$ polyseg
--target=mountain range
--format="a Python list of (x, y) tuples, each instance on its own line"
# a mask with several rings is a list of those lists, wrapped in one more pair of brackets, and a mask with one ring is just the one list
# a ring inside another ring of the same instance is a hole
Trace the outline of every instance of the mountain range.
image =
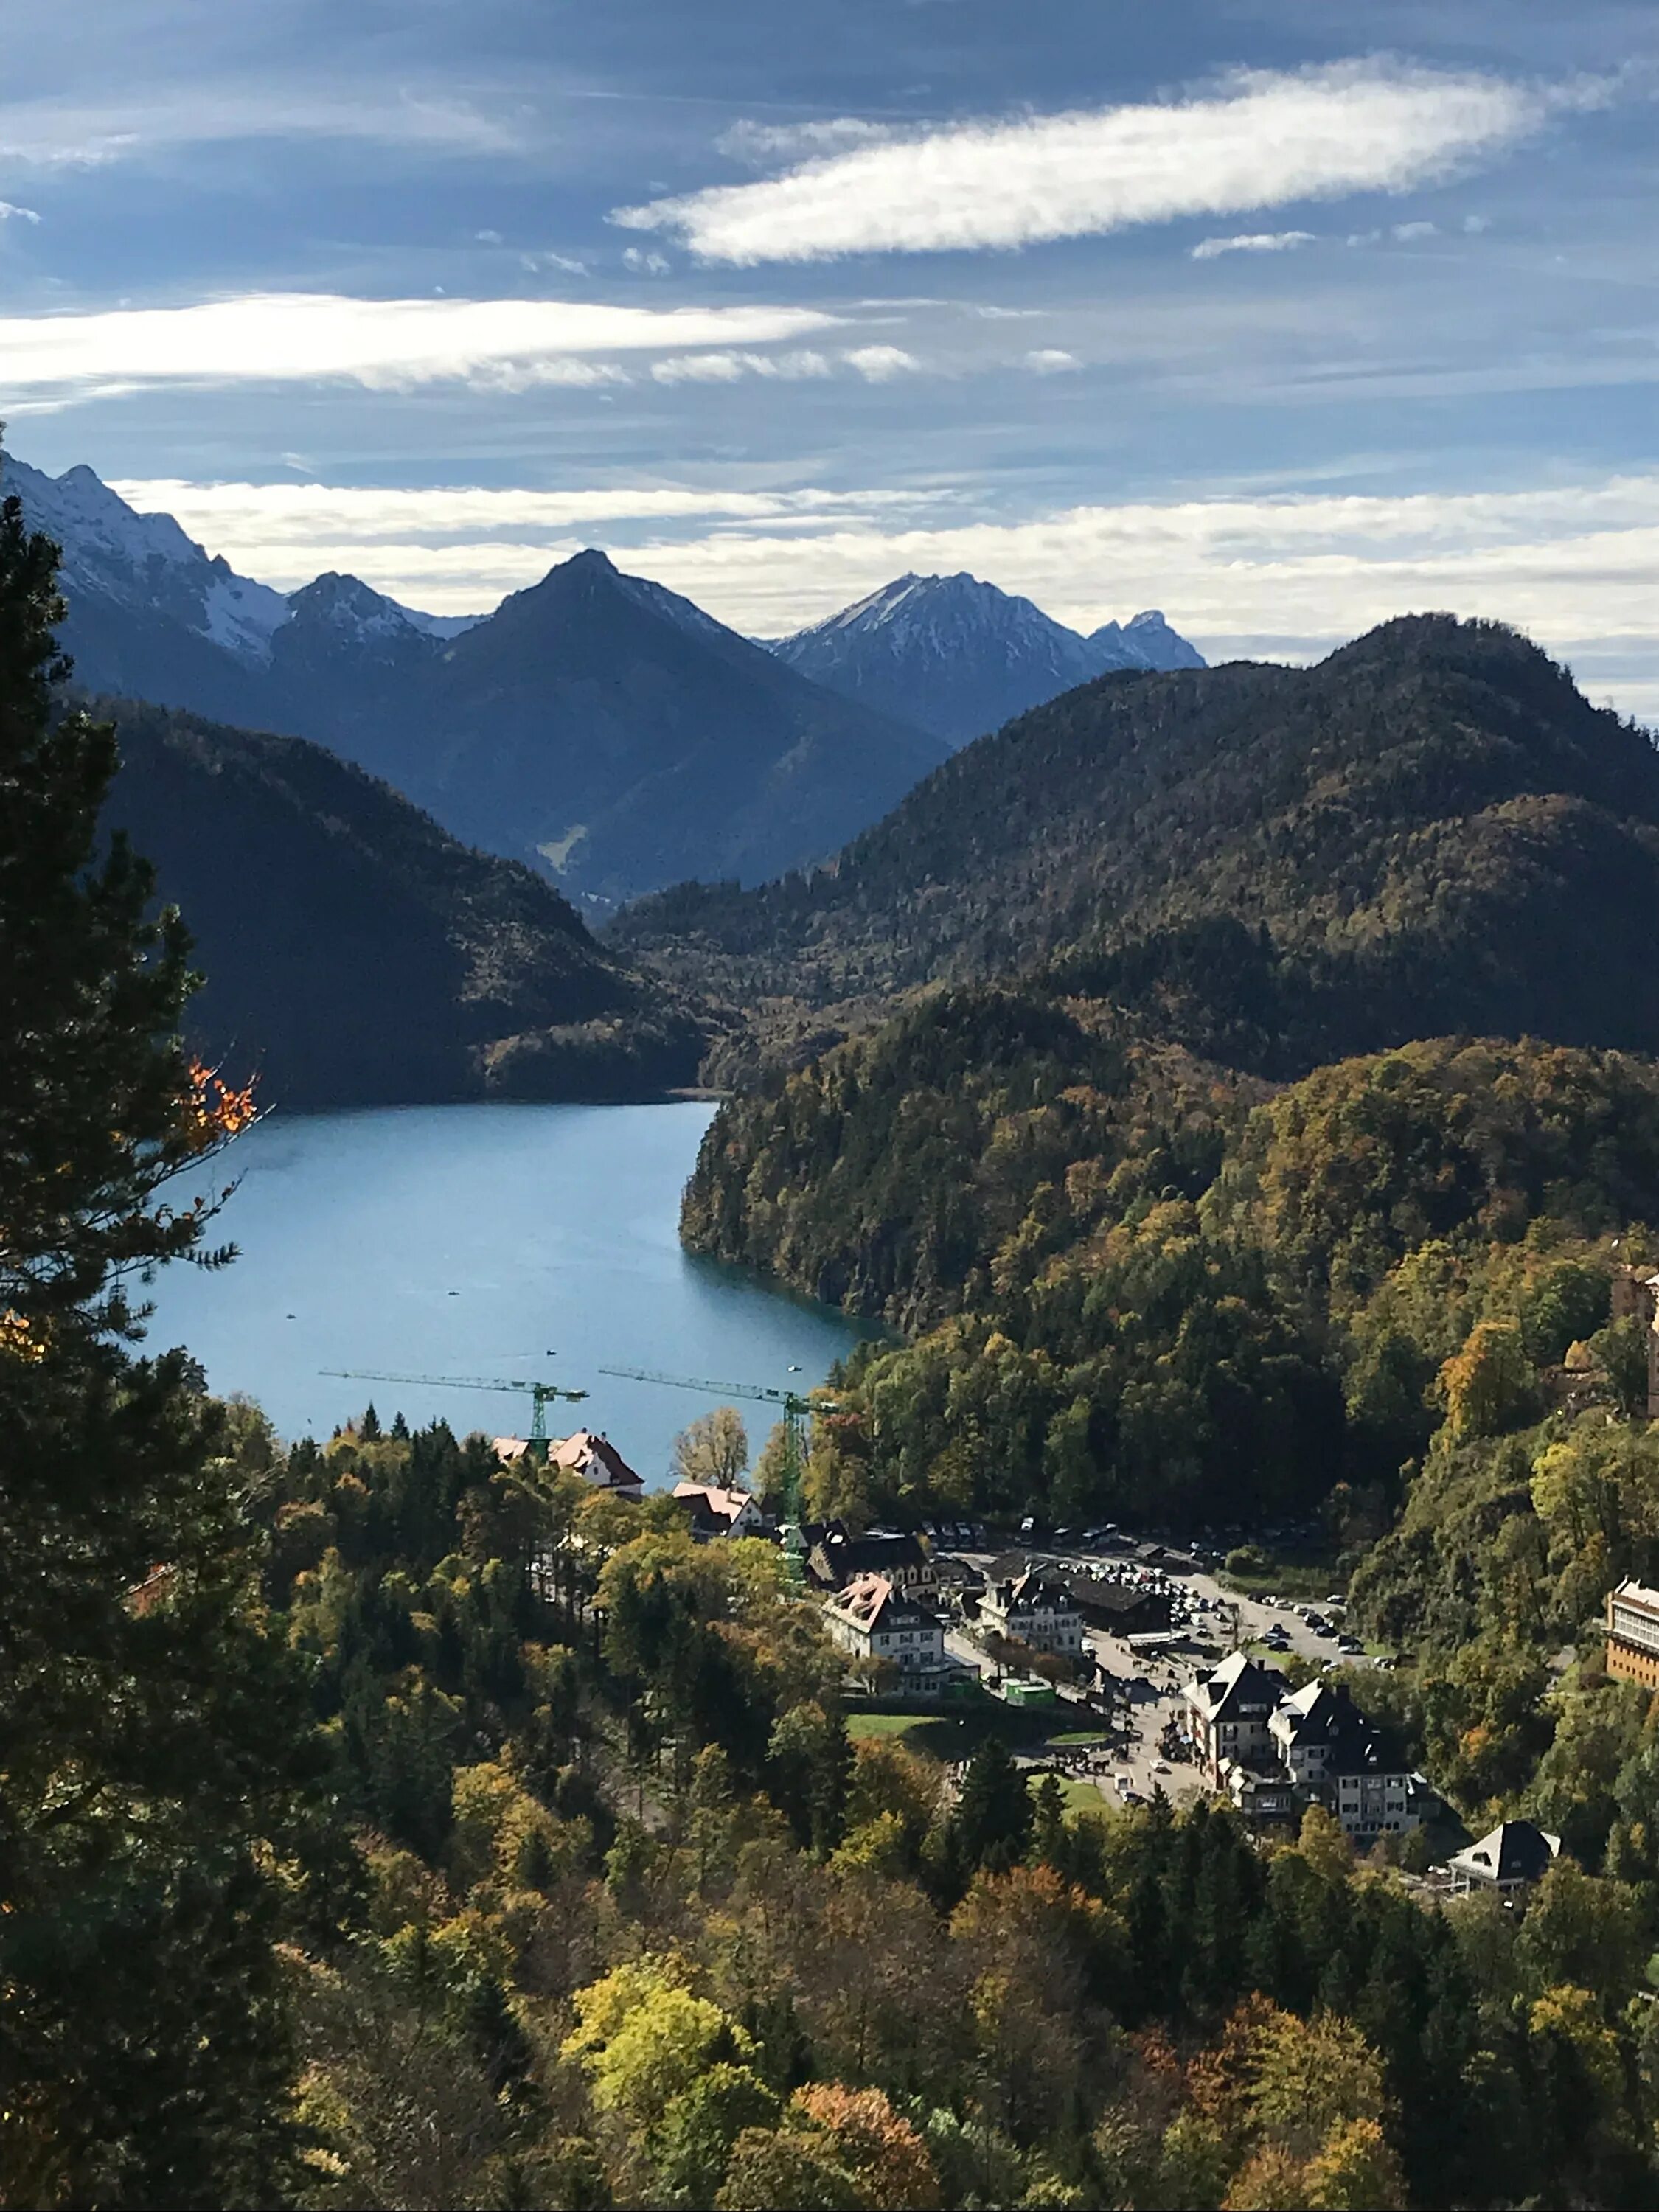
[(998, 727), (1012, 718), (1109, 670), (1164, 671), (1205, 666), (1204, 659), (1153, 610), (1137, 615), (1126, 625), (1109, 622), (1085, 637), (1054, 620), (1031, 602), (962, 573), (948, 576), (905, 575), (817, 624), (776, 641), (771, 649), (799, 672), (850, 698), (927, 730), (956, 747)]
[(61, 544), (69, 616), (62, 635), (85, 687), (322, 743), (393, 783), (459, 836), (538, 868), (593, 914), (684, 878), (754, 884), (822, 860), (885, 812), (957, 743), (1101, 670), (1198, 660), (1154, 615), (1080, 639), (1030, 605), (968, 578), (905, 579), (825, 625), (769, 649), (740, 636), (675, 592), (617, 571), (602, 552), (582, 552), (484, 617), (431, 617), (334, 572), (286, 595), (239, 574), (192, 541), (170, 515), (138, 514), (83, 465), (55, 478), (3, 454), (0, 488), (19, 493), (30, 521)]

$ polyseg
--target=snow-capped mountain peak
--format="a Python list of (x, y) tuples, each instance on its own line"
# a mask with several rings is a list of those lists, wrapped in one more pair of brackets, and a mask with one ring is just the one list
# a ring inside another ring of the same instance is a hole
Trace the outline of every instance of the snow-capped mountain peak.
[(0, 454), (0, 494), (20, 496), (29, 526), (45, 532), (62, 548), (64, 586), (72, 605), (87, 597), (108, 601), (129, 613), (153, 613), (169, 618), (251, 669), (269, 665), (274, 637), (301, 607), (314, 620), (325, 610), (330, 626), (349, 635), (355, 622), (366, 635), (386, 637), (401, 626), (442, 639), (453, 636), (481, 617), (435, 617), (407, 609), (354, 578), (330, 574), (291, 594), (237, 574), (222, 557), (208, 554), (169, 514), (137, 512), (82, 463), (54, 477), (4, 453)]
[(1204, 665), (1158, 614), (1138, 617), (1127, 629), (1111, 623), (1088, 640), (1051, 617), (1030, 600), (961, 572), (939, 577), (906, 574), (824, 620), (773, 645), (773, 652), (815, 680), (960, 743), (1109, 670)]

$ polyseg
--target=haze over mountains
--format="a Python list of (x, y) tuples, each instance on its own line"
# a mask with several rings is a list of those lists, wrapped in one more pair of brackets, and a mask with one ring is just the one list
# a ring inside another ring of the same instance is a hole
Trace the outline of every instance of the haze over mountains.
[(680, 879), (761, 881), (823, 859), (878, 819), (958, 743), (1106, 668), (1202, 664), (1154, 614), (1080, 638), (1030, 605), (970, 578), (903, 579), (830, 623), (769, 649), (744, 638), (664, 586), (621, 574), (602, 552), (580, 553), (483, 617), (434, 617), (333, 572), (287, 594), (241, 576), (194, 543), (169, 515), (139, 515), (84, 466), (55, 477), (0, 456), (0, 484), (20, 494), (30, 520), (61, 543), (70, 611), (63, 637), (84, 686), (322, 743), (390, 781), (468, 842), (550, 872), (570, 896), (598, 913)]
[(1000, 726), (1008, 720), (1111, 669), (1163, 671), (1206, 665), (1200, 653), (1171, 629), (1159, 611), (1146, 611), (1124, 625), (1109, 622), (1085, 637), (1052, 619), (1030, 600), (961, 573), (949, 576), (904, 575), (836, 615), (776, 642), (771, 649), (798, 671), (830, 688), (960, 745)]
[(103, 818), (155, 866), (161, 899), (180, 906), (207, 981), (189, 1009), (193, 1043), (240, 1079), (257, 1068), (265, 1103), (289, 1109), (495, 1097), (567, 1099), (641, 1098), (693, 1082), (705, 1041), (702, 1023), (678, 993), (638, 974), (596, 941), (556, 888), (529, 869), (466, 848), (386, 785), (307, 741), (233, 730), (180, 712), (115, 702), (123, 764)]

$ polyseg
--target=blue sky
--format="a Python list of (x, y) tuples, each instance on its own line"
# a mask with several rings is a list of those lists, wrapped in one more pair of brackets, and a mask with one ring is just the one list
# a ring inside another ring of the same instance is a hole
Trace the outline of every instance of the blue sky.
[(441, 611), (482, 608), (590, 541), (760, 634), (812, 620), (902, 570), (968, 568), (1085, 627), (1154, 603), (1212, 653), (1309, 653), (1408, 605), (1509, 616), (1572, 661), (1592, 695), (1658, 720), (1659, 7), (1623, 0), (79, 0), (72, 9), (0, 0), (3, 52), (30, 59), (0, 84), (0, 391), (14, 451), (55, 471), (81, 459), (260, 579), (288, 586), (334, 566)]

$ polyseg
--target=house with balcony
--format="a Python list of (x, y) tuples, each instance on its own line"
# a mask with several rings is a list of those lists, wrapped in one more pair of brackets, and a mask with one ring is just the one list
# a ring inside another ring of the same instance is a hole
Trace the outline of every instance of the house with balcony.
[(1237, 1654), (1188, 1686), (1188, 1730), (1203, 1772), (1247, 1812), (1287, 1818), (1310, 1802), (1325, 1805), (1354, 1843), (1367, 1847), (1386, 1835), (1409, 1832), (1432, 1812), (1438, 1801), (1425, 1779), (1412, 1771), (1395, 1735), (1364, 1716), (1346, 1686), (1318, 1680), (1293, 1692), (1279, 1672)]

